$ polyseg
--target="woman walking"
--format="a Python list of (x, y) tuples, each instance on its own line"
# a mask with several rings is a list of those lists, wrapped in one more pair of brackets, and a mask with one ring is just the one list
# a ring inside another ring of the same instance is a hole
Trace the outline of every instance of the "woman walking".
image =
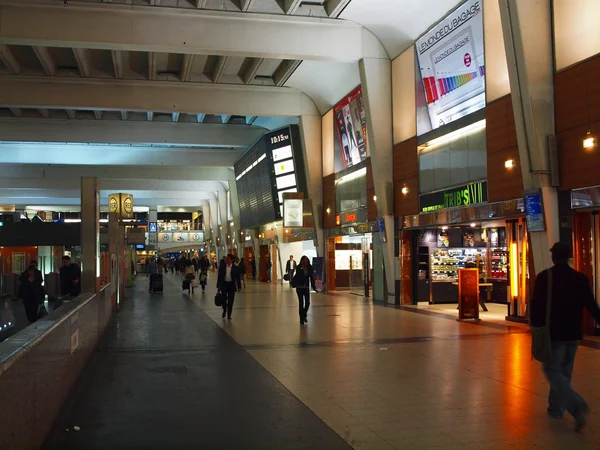
[(302, 256), (292, 283), (292, 288), (295, 286), (299, 302), (299, 316), (301, 325), (308, 322), (307, 319), (307, 315), (310, 305), (310, 289), (317, 291), (316, 290), (313, 272), (313, 268), (307, 256)]
[(194, 294), (194, 285), (196, 277), (195, 273), (195, 268), (191, 261), (188, 260), (186, 264), (187, 264), (184, 270), (185, 280), (186, 284), (188, 288), (188, 293)]

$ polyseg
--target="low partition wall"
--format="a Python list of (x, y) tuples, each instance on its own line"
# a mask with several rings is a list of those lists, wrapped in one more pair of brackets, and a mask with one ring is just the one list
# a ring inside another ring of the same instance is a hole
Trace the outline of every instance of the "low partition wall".
[(73, 386), (102, 335), (111, 317), (111, 285), (106, 285), (99, 294), (85, 294), (69, 302), (65, 302), (60, 308), (0, 344), (0, 439), (0, 449), (31, 449), (40, 448), (67, 398)]

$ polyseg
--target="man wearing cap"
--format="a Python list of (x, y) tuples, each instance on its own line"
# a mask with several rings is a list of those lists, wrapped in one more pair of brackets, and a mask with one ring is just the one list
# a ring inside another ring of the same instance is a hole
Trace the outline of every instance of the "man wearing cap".
[(584, 399), (571, 388), (571, 379), (575, 357), (582, 334), (582, 320), (584, 306), (596, 320), (600, 322), (600, 310), (593, 296), (588, 278), (582, 273), (571, 268), (568, 263), (570, 249), (568, 245), (558, 242), (551, 249), (554, 266), (537, 275), (530, 311), (530, 322), (533, 327), (545, 326), (548, 289), (548, 276), (551, 276), (550, 319), (550, 333), (553, 362), (543, 364), (543, 369), (551, 387), (548, 400), (548, 413), (551, 417), (561, 418), (566, 410), (575, 418), (577, 432), (584, 426), (590, 409)]

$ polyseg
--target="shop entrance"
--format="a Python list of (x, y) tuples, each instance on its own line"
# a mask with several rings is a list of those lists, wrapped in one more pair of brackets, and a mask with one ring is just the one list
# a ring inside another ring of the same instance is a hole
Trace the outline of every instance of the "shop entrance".
[[(412, 256), (412, 285), (412, 304), (422, 306), (433, 306), (450, 314), (456, 314), (456, 307), (458, 303), (458, 270), (465, 268), (475, 268), (479, 270), (479, 294), (482, 313), (495, 320), (503, 320), (509, 316), (525, 317), (526, 313), (526, 302), (519, 300), (527, 297), (528, 287), (527, 252), (527, 238), (524, 221), (516, 219), (511, 221), (498, 221), (412, 230), (404, 234), (403, 241), (408, 239), (412, 248), (405, 252)], [(512, 272), (511, 265), (516, 268)], [(409, 245), (407, 241), (402, 245)]]
[[(591, 282), (595, 298), (598, 299), (600, 294), (600, 219), (599, 215), (600, 211), (595, 210), (593, 211), (577, 211), (573, 213), (573, 267), (577, 270), (585, 274)], [(584, 310), (584, 333), (587, 335), (600, 335), (600, 324), (596, 323), (587, 310)]]
[(364, 235), (342, 236), (328, 239), (328, 271), (329, 275), (328, 280), (328, 287), (338, 290), (347, 290), (358, 295), (365, 295), (365, 284), (370, 291), (372, 284), (372, 238), (370, 233)]

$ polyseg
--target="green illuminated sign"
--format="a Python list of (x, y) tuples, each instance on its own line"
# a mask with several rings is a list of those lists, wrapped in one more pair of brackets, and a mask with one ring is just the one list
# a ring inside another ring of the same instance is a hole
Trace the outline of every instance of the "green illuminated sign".
[(420, 209), (421, 213), (431, 212), (444, 209), (457, 207), (470, 206), (487, 202), (487, 181), (472, 183), (467, 185), (433, 193), (420, 195)]

